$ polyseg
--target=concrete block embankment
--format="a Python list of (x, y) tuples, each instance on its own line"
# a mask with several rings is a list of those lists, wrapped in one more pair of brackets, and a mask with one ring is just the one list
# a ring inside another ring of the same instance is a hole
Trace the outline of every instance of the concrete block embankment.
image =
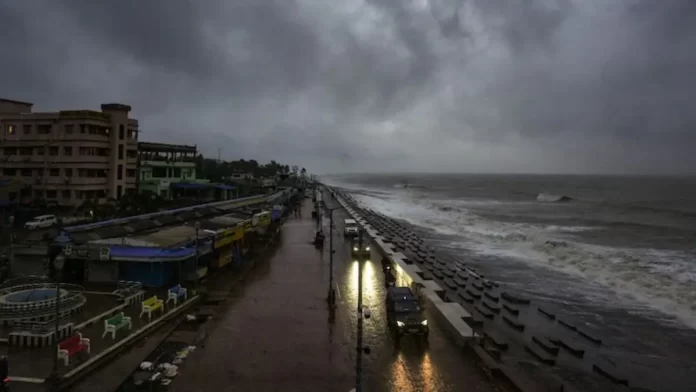
[[(405, 255), (403, 251), (408, 248), (419, 257), (429, 259), (429, 264), (418, 263), (426, 267), (431, 263), (441, 263), (428, 251), (429, 247), (419, 238), (397, 222), (389, 219), (377, 212), (366, 209), (359, 209), (349, 195), (344, 195), (334, 191), (335, 200), (342, 206), (351, 217), (357, 221), (371, 238), (376, 249), (392, 263), (397, 286), (409, 286), (423, 298), (431, 315), (454, 341), (467, 348), (467, 352), (476, 358), (480, 366), (489, 377), (501, 383), (506, 389), (527, 392), (539, 392), (548, 390), (519, 372), (501, 363), (498, 356), (483, 347), (482, 338), (471, 327), (481, 323), (480, 316), (470, 314), (461, 304), (452, 301), (447, 297), (445, 288), (432, 279), (433, 271), (422, 270), (420, 266)], [(483, 277), (468, 269), (461, 273), (451, 269), (443, 268), (450, 285), (461, 286), (470, 278), (486, 282)], [(503, 308), (498, 297), (487, 298), (496, 305), (491, 308), (480, 308), (485, 313), (500, 314)], [(472, 294), (481, 297), (480, 291)]]
[(479, 337), (464, 320), (472, 316), (458, 303), (446, 301), (444, 297), (444, 291), (435, 281), (424, 279), (418, 274), (422, 272), (419, 267), (411, 263), (404, 254), (395, 250), (392, 246), (388, 245), (388, 241), (373, 228), (368, 221), (345, 200), (337, 195), (336, 199), (341, 205), (364, 229), (371, 238), (382, 255), (390, 260), (394, 266), (398, 285), (408, 285), (426, 301), (426, 306), (438, 320), (447, 330), (453, 340), (462, 345)]

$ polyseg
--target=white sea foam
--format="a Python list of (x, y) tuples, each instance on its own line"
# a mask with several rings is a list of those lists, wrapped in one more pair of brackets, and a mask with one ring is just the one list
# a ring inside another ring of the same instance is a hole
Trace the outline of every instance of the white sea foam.
[(407, 193), (397, 191), (389, 194), (372, 195), (362, 193), (353, 196), (363, 204), (390, 216), (432, 229), (441, 234), (458, 236), (461, 240), (460, 247), (479, 253), (517, 259), (533, 265), (551, 268), (580, 277), (590, 282), (599, 283), (624, 297), (628, 296), (661, 311), (675, 316), (686, 324), (696, 329), (696, 262), (693, 255), (678, 251), (619, 248), (586, 244), (562, 235), (596, 229), (591, 227), (573, 226), (547, 226), (519, 223), (504, 223), (484, 219), (468, 211), (462, 203), (442, 200), (421, 200), (410, 198)]

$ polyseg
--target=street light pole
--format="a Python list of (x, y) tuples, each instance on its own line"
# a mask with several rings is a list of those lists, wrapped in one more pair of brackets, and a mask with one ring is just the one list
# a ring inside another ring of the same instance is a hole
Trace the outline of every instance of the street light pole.
[(329, 269), (329, 281), (328, 302), (330, 307), (335, 306), (335, 295), (333, 287), (333, 226), (333, 211), (331, 208), (329, 211), (330, 222), (330, 226), (329, 251), (329, 260), (330, 264)]
[(198, 280), (197, 271), (200, 256), (199, 245), (199, 238), (200, 222), (196, 220), (195, 225), (195, 237), (196, 235), (195, 244), (196, 251), (195, 256), (195, 261), (194, 270), (195, 274), (194, 287), (195, 287)]
[[(363, 263), (362, 257), (358, 257), (358, 281), (357, 318), (357, 333), (356, 356), (356, 385), (355, 392), (361, 392), (362, 366), (363, 340), (363, 300), (362, 296), (363, 274)], [(358, 249), (362, 250), (362, 237), (363, 233), (361, 229), (358, 235)]]

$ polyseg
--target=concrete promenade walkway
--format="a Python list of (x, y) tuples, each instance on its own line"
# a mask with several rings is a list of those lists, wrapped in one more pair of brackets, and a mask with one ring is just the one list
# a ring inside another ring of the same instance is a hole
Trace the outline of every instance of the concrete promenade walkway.
[(259, 264), (249, 273), (244, 284), (235, 291), (235, 297), (227, 313), (208, 337), (206, 344), (191, 355), (170, 389), (179, 392), (210, 391), (322, 391), (349, 391), (353, 386), (354, 375), (347, 332), (341, 319), (332, 325), (328, 321), (326, 298), (328, 287), (328, 265), (322, 261), (322, 255), (311, 243), (316, 225), (311, 218), (311, 202), (306, 200), (300, 217), (290, 216), (282, 228), (280, 247), (273, 257)]

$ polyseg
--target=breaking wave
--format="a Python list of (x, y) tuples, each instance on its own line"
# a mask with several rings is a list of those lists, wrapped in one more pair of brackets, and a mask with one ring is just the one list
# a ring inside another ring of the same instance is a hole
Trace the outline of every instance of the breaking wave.
[(483, 218), (469, 211), (461, 201), (416, 199), (400, 194), (392, 194), (359, 192), (353, 196), (364, 206), (398, 219), (433, 230), (438, 233), (457, 238), (458, 247), (481, 254), (517, 259), (533, 266), (550, 268), (580, 277), (587, 281), (599, 283), (617, 293), (629, 296), (658, 310), (676, 317), (696, 330), (696, 266), (694, 255), (685, 252), (648, 249), (620, 248), (587, 244), (579, 241), (571, 234), (584, 231), (602, 229), (601, 227), (549, 225), (499, 222)]
[(568, 202), (573, 200), (571, 197), (562, 195), (558, 195), (543, 193), (541, 193), (537, 195), (536, 200), (539, 202)]

